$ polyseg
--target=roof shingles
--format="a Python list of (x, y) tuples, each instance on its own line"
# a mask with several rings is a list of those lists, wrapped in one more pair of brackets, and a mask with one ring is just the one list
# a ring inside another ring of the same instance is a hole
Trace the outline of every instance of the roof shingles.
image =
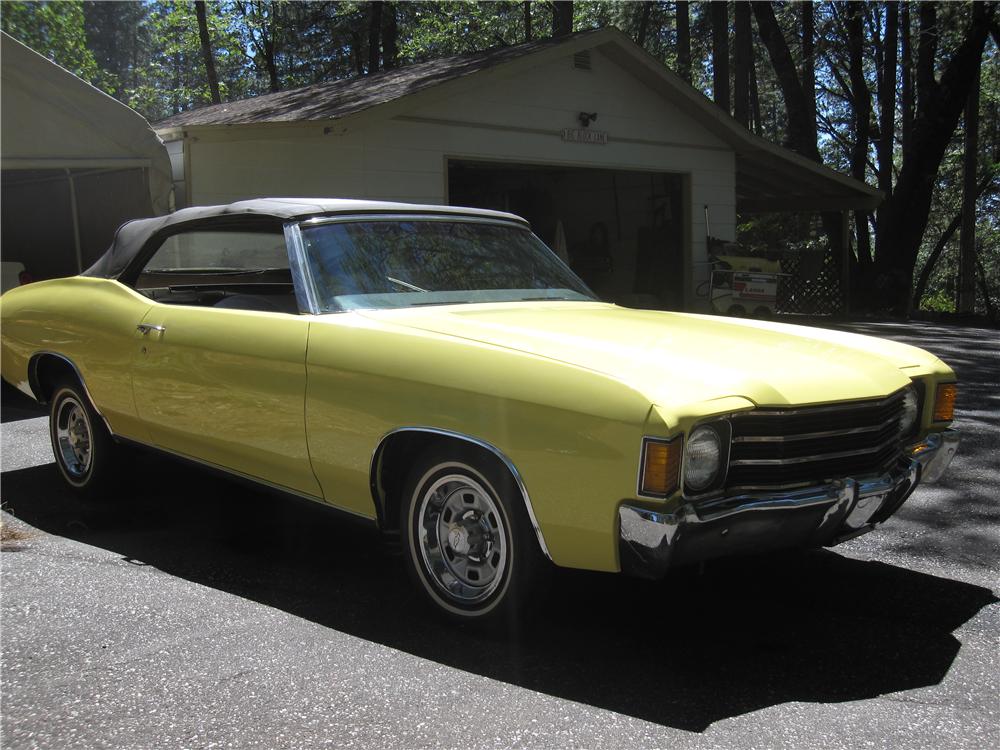
[(236, 101), (202, 107), (179, 113), (155, 124), (154, 128), (159, 130), (196, 126), (276, 123), (338, 119), (437, 85), (511, 61), (519, 57), (596, 32), (584, 31), (565, 37), (531, 42), (474, 53), (441, 58), (367, 76), (331, 81)]

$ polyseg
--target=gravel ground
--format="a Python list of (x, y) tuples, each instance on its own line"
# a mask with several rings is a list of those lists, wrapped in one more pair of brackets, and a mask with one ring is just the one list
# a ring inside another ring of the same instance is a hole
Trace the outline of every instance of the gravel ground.
[(921, 344), (953, 364), (962, 382), (957, 425), (965, 433), (960, 454), (941, 484), (922, 489), (879, 531), (828, 551), (721, 562), (652, 584), (608, 575), (565, 572), (533, 631), (499, 639), (443, 625), (421, 607), (394, 558), (369, 531), (341, 523), (316, 506), (279, 499), (164, 459), (139, 455), (131, 468), (135, 492), (120, 505), (85, 508), (64, 490), (51, 459), (44, 419), (5, 388), (0, 463), (5, 540), (2, 555), (2, 747), (7, 748), (350, 748), (499, 747), (848, 748), (871, 747), (981, 748), (1000, 746), (998, 672), (1000, 520), (997, 450), (1000, 443), (1000, 336), (994, 331), (916, 324), (854, 324), (852, 329)]

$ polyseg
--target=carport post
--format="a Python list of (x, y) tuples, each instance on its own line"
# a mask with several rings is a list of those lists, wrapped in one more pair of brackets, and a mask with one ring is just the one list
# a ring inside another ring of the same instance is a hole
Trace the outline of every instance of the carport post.
[(841, 285), (843, 296), (843, 307), (842, 312), (847, 315), (850, 311), (850, 260), (851, 254), (850, 231), (850, 210), (842, 210), (841, 215)]
[(76, 259), (77, 261), (78, 273), (82, 273), (83, 269), (82, 256), (82, 250), (80, 237), (78, 209), (75, 188), (75, 183), (70, 168), (65, 168), (66, 175), (68, 180), (73, 227)]

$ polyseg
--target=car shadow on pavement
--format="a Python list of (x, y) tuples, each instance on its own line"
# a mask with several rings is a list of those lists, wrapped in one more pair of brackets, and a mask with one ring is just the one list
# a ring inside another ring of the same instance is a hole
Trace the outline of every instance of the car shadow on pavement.
[(47, 415), (47, 409), (30, 398), (5, 381), (0, 381), (0, 422), (5, 423), (43, 416)]
[(953, 632), (996, 599), (987, 589), (877, 562), (866, 562), (823, 551), (720, 562), (698, 570), (682, 570), (655, 584), (612, 575), (559, 571), (551, 596), (528, 631), (501, 637), (445, 624), (425, 608), (406, 578), (400, 558), (387, 554), (377, 535), (337, 519), (320, 506), (281, 499), (156, 456), (141, 456), (133, 467), (135, 496), (109, 506), (84, 506), (64, 488), (53, 464), (3, 474), (4, 509), (40, 530), (111, 550), (127, 561), (154, 566), (169, 574), (286, 611), (332, 629), (479, 675), (678, 729), (701, 732), (716, 721), (791, 701), (837, 702), (858, 700), (937, 684), (944, 678), (961, 647)]

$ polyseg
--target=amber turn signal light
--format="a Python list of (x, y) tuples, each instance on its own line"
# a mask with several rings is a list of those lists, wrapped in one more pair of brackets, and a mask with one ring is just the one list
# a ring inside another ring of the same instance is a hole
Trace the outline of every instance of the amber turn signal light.
[(953, 420), (954, 406), (957, 393), (957, 386), (954, 384), (939, 384), (937, 387), (933, 415), (933, 421), (938, 422), (944, 422)]
[(640, 479), (640, 493), (648, 496), (665, 497), (674, 491), (678, 486), (682, 449), (682, 442), (679, 438), (671, 441), (651, 438), (645, 438), (643, 442), (642, 457), (642, 471)]

